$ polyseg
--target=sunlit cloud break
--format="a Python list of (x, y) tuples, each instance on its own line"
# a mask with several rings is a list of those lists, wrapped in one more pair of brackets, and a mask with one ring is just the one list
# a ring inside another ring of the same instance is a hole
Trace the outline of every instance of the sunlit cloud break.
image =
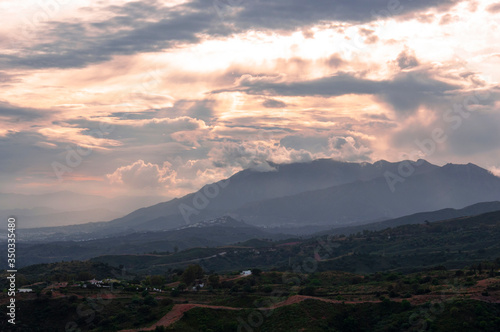
[[(494, 1), (437, 0), (419, 1), (279, 1), (120, 1), (53, 1), (1, 1), (0, 6), (4, 20), (0, 30), (0, 119), (1, 179), (8, 192), (35, 193), (69, 190), (82, 193), (101, 192), (110, 195), (159, 195), (167, 198), (183, 195), (246, 168), (272, 172), (274, 163), (305, 162), (324, 157), (356, 162), (423, 157), (436, 164), (473, 162), (499, 175), (500, 106), (500, 48), (498, 42), (500, 2)], [(416, 144), (432, 137), (438, 127), (447, 138), (439, 141), (431, 155)]]

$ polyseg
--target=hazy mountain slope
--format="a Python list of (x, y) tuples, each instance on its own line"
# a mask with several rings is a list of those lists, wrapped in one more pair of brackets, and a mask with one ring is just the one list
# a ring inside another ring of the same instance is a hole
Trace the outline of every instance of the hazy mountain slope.
[[(429, 224), (405, 225), (366, 234), (354, 235), (348, 238), (337, 236), (317, 236), (306, 239), (289, 239), (279, 243), (260, 241), (249, 241), (244, 243), (248, 247), (230, 251), (225, 248), (198, 248), (172, 255), (108, 255), (95, 258), (91, 261), (106, 263), (116, 267), (122, 264), (127, 267), (127, 271), (144, 274), (162, 274), (170, 268), (184, 267), (192, 263), (194, 258), (203, 259), (197, 262), (206, 269), (219, 272), (246, 269), (253, 267), (286, 271), (298, 266), (303, 266), (304, 261), (316, 257), (317, 271), (346, 271), (367, 274), (383, 271), (400, 271), (404, 273), (425, 267), (442, 266), (449, 268), (461, 268), (489, 260), (497, 260), (500, 247), (500, 210), (480, 215), (433, 222)], [(256, 256), (254, 249), (260, 251)], [(225, 255), (216, 255), (224, 251)]]
[[(397, 172), (399, 164), (381, 161), (372, 164), (368, 163), (353, 163), (341, 162), (329, 159), (321, 159), (310, 162), (280, 165), (270, 164), (276, 171), (262, 172), (249, 169), (239, 172), (228, 179), (204, 187), (197, 192), (183, 197), (149, 207), (140, 209), (120, 218), (113, 220), (111, 224), (138, 229), (166, 229), (182, 225), (187, 222), (180, 212), (180, 207), (196, 209), (197, 214), (189, 213), (189, 223), (226, 214), (249, 203), (269, 199), (350, 183), (369, 180), (381, 177), (386, 171)], [(415, 174), (424, 174), (440, 168), (425, 161), (421, 161), (421, 165), (416, 168)], [(196, 198), (201, 196), (207, 198), (207, 206), (202, 209), (198, 209)], [(217, 192), (216, 196), (210, 194)]]
[[(17, 221), (17, 227), (20, 228), (53, 227), (67, 225), (73, 225), (97, 221), (100, 220), (108, 220), (120, 216), (119, 212), (107, 210), (109, 209), (96, 208), (96, 209), (83, 210), (79, 211), (70, 211), (47, 213), (42, 213), (38, 214), (33, 212), (34, 209), (25, 210), (21, 209), (9, 210), (4, 210), (0, 211), (0, 215), (5, 216), (15, 216)], [(45, 209), (41, 208), (42, 212)]]
[(280, 234), (270, 234), (258, 228), (225, 216), (191, 225), (176, 230), (157, 232), (148, 232), (136, 233), (108, 238), (85, 241), (61, 241), (48, 243), (32, 244), (25, 242), (18, 243), (19, 251), (23, 253), (18, 262), (19, 266), (24, 266), (44, 262), (54, 262), (63, 260), (86, 259), (107, 254), (141, 254), (155, 251), (162, 252), (168, 251), (173, 252), (175, 248), (182, 249), (197, 247), (217, 246), (244, 241), (254, 238), (282, 239), (287, 236)]
[(426, 221), (430, 222), (447, 220), (457, 218), (474, 216), (491, 212), (500, 211), (500, 204), (499, 200), (494, 202), (487, 202), (479, 203), (459, 209), (448, 208), (430, 212), (423, 212), (388, 220), (356, 226), (342, 227), (316, 233), (311, 236), (318, 236), (324, 234), (346, 234), (344, 235), (354, 234), (366, 230), (375, 231), (411, 224), (422, 224)]
[(162, 197), (150, 196), (140, 196), (136, 197), (126, 196), (121, 196), (113, 198), (107, 198), (103, 196), (93, 195), (87, 195), (66, 191), (42, 194), (29, 194), (31, 195), (8, 193), (0, 193), (0, 218), (5, 219), (11, 216), (15, 216), (18, 221), (17, 228), (20, 229), (30, 227), (44, 227), (80, 224), (87, 222), (107, 221), (131, 212), (143, 206), (153, 204), (162, 200)]
[(458, 208), (480, 202), (500, 200), (500, 178), (496, 177), (489, 172), (475, 165), (455, 165), (449, 164), (424, 174), (414, 175), (407, 177), (403, 183), (398, 183), (394, 192), (390, 190), (385, 178), (379, 178), (369, 181), (352, 183), (320, 190), (249, 204), (235, 211), (235, 215), (255, 224), (332, 224), (339, 224), (373, 220), (381, 218), (393, 218), (423, 211), (435, 210), (445, 207)]
[(253, 170), (241, 171), (227, 180), (206, 186), (197, 192), (173, 200), (137, 210), (123, 217), (107, 222), (46, 229), (30, 230), (23, 233), (30, 241), (48, 239), (80, 239), (99, 238), (126, 234), (140, 231), (169, 230), (200, 221), (224, 215), (229, 215), (255, 225), (268, 226), (296, 226), (358, 224), (389, 219), (424, 211), (430, 211), (445, 208), (458, 208), (480, 202), (500, 200), (500, 178), (473, 164), (436, 166), (422, 160), (415, 164), (415, 173), (395, 184), (395, 192), (391, 191), (384, 175), (387, 171), (398, 175), (398, 169), (402, 164), (383, 161), (372, 163), (347, 163), (324, 159), (311, 162), (282, 165), (271, 164), (275, 171), (261, 172)]

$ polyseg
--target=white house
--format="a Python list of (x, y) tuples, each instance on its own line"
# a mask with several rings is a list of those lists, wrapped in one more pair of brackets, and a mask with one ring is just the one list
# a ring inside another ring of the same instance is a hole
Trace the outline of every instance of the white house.
[(29, 293), (33, 291), (32, 289), (26, 288), (22, 288), (18, 289), (18, 292), (21, 293)]
[(101, 280), (96, 280), (94, 277), (94, 279), (87, 281), (91, 284), (94, 285), (98, 285), (103, 284), (103, 281)]
[(245, 270), (241, 272), (240, 275), (244, 276), (248, 276), (252, 274), (251, 270)]

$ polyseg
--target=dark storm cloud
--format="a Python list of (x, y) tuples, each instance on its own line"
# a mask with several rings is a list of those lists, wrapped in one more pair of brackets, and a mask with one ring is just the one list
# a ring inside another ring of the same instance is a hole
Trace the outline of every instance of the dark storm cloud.
[(454, 85), (440, 81), (430, 77), (426, 72), (411, 72), (409, 73), (401, 73), (392, 80), (380, 82), (380, 90), (377, 94), (382, 100), (392, 105), (395, 110), (404, 113), (411, 113), (417, 110), (420, 105), (431, 105), (435, 103), (439, 103), (440, 100), (448, 98), (448, 94), (460, 89), (459, 85)]
[(328, 0), (312, 0), (308, 1), (298, 0), (255, 0), (251, 1), (232, 1), (239, 3), (241, 10), (236, 17), (235, 21), (238, 26), (245, 29), (274, 29), (293, 30), (297, 28), (322, 22), (338, 21), (359, 22), (368, 22), (380, 18), (391, 17), (427, 9), (433, 7), (442, 7), (446, 8), (461, 1), (459, 0), (421, 0), (417, 1), (407, 0), (340, 0), (336, 1)]
[(287, 106), (286, 103), (283, 102), (278, 100), (272, 99), (266, 99), (262, 104), (264, 107), (269, 108), (283, 108)]
[(432, 78), (425, 72), (409, 72), (400, 74), (390, 80), (375, 81), (356, 77), (348, 73), (342, 73), (332, 76), (306, 81), (288, 83), (284, 82), (275, 83), (269, 80), (254, 78), (245, 75), (239, 82), (239, 86), (229, 89), (213, 91), (217, 93), (227, 91), (241, 91), (253, 95), (278, 96), (310, 96), (333, 97), (351, 94), (378, 96), (381, 100), (392, 105), (394, 109), (402, 113), (410, 113), (414, 111), (422, 104), (432, 102), (434, 98), (442, 98), (447, 92), (459, 89), (459, 86), (452, 85)]
[[(458, 92), (448, 99), (442, 100), (435, 118), (429, 123), (413, 123), (400, 127), (391, 138), (391, 146), (398, 148), (405, 148), (408, 153), (418, 150), (430, 155), (437, 151), (443, 160), (457, 156), (471, 156), (484, 153), (490, 153), (494, 156), (494, 151), (498, 149), (498, 143), (500, 139), (500, 109), (496, 105), (500, 97), (500, 88), (494, 88), (487, 90), (463, 92)], [(439, 141), (435, 139), (435, 132), (441, 132)]]
[(391, 17), (427, 9), (431, 7), (449, 7), (460, 0), (422, 0), (418, 1), (402, 0), (344, 0), (340, 1), (322, 0), (276, 0), (270, 1), (252, 0), (248, 1), (230, 0), (218, 0), (212, 1), (196, 0), (188, 3), (172, 7), (164, 7), (160, 2), (152, 1), (131, 2), (121, 6), (110, 6), (105, 9), (114, 16), (103, 21), (87, 22), (53, 22), (47, 23), (44, 34), (36, 37), (43, 41), (22, 50), (17, 53), (0, 54), (0, 68), (81, 68), (93, 63), (106, 62), (116, 55), (129, 55), (145, 52), (154, 52), (174, 48), (180, 44), (190, 44), (199, 42), (203, 38), (211, 38), (225, 36), (251, 29), (264, 30), (286, 30), (291, 31), (318, 23), (335, 21), (366, 22), (383, 17)]
[(0, 158), (0, 172), (4, 172), (8, 174), (16, 174), (33, 167), (34, 160), (37, 165), (42, 165), (41, 168), (45, 170), (50, 170), (50, 164), (56, 157), (56, 151), (54, 150), (44, 149), (35, 145), (44, 140), (43, 135), (32, 132), (12, 132), (5, 136), (0, 136), (0, 154), (3, 158)]
[(143, 5), (142, 10), (138, 14), (135, 10), (138, 5), (127, 5), (123, 7), (108, 7), (119, 14), (105, 21), (90, 23), (74, 22), (76, 23), (54, 22), (47, 23), (47, 29), (42, 42), (31, 47), (18, 54), (0, 54), (0, 68), (61, 68), (84, 67), (92, 63), (96, 63), (110, 60), (115, 55), (130, 55), (143, 52), (153, 52), (174, 47), (180, 43), (195, 43), (199, 41), (198, 33), (210, 33), (210, 25), (215, 16), (205, 13), (188, 10), (181, 5), (172, 9), (164, 8), (152, 2), (149, 6)]
[(8, 103), (0, 101), (0, 118), (5, 118), (8, 122), (31, 121), (36, 120), (41, 118), (45, 116), (46, 111), (39, 110), (30, 108), (20, 107), (15, 106)]
[(282, 96), (322, 96), (326, 97), (339, 96), (347, 94), (376, 94), (380, 89), (378, 86), (381, 82), (374, 81), (358, 78), (346, 73), (340, 73), (340, 74), (308, 81), (290, 82), (291, 83), (283, 82), (277, 83), (269, 79), (254, 78), (249, 75), (243, 76), (239, 81), (239, 86), (231, 89), (224, 89), (213, 91), (215, 93), (230, 91), (242, 91), (248, 94), (255, 95)]

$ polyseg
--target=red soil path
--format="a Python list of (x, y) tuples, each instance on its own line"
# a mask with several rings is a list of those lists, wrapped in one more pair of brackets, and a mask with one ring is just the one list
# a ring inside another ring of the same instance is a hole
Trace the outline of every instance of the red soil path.
[[(173, 309), (153, 325), (147, 328), (124, 330), (120, 332), (130, 332), (149, 331), (153, 330), (158, 326), (169, 326), (182, 318), (184, 313), (194, 308), (199, 307), (223, 310), (237, 310), (248, 309), (222, 306), (217, 306), (201, 304), (178, 304), (173, 307)], [(294, 295), (283, 301), (269, 307), (265, 307), (257, 308), (257, 310), (272, 310), (277, 308), (299, 303), (305, 300), (309, 299), (332, 303), (358, 304), (361, 303), (380, 303), (381, 301), (376, 300), (342, 301), (317, 297), (301, 295)], [(474, 289), (470, 289), (468, 292), (457, 295), (460, 296), (464, 296), (468, 295), (474, 299), (486, 302), (500, 302), (496, 296), (488, 298), (480, 295), (480, 293), (486, 286), (495, 282), (495, 280), (480, 280)], [(427, 301), (438, 300), (442, 300), (447, 298), (450, 296), (432, 295), (422, 295), (406, 299), (413, 304), (420, 304)], [(401, 301), (404, 299), (391, 299), (394, 301)]]
[[(149, 331), (153, 330), (158, 326), (168, 326), (176, 322), (182, 318), (185, 312), (197, 307), (227, 310), (241, 310), (247, 308), (239, 308), (222, 306), (218, 306), (199, 304), (178, 304), (173, 307), (173, 309), (152, 326), (145, 328), (122, 330), (119, 332), (130, 332)], [(331, 303), (342, 303), (342, 302), (350, 304), (371, 302), (376, 303), (381, 301), (341, 301), (321, 298), (310, 296), (294, 295), (282, 302), (270, 307), (258, 308), (258, 310), (270, 310), (298, 303), (308, 299), (318, 300)]]
[(171, 311), (161, 318), (158, 322), (151, 326), (147, 328), (132, 329), (124, 330), (119, 331), (122, 332), (131, 332), (146, 331), (150, 331), (154, 330), (158, 326), (168, 326), (176, 322), (181, 319), (184, 313), (196, 307), (200, 307), (213, 309), (236, 310), (241, 310), (241, 308), (237, 308), (221, 306), (217, 306), (200, 304), (178, 304), (173, 307)]

